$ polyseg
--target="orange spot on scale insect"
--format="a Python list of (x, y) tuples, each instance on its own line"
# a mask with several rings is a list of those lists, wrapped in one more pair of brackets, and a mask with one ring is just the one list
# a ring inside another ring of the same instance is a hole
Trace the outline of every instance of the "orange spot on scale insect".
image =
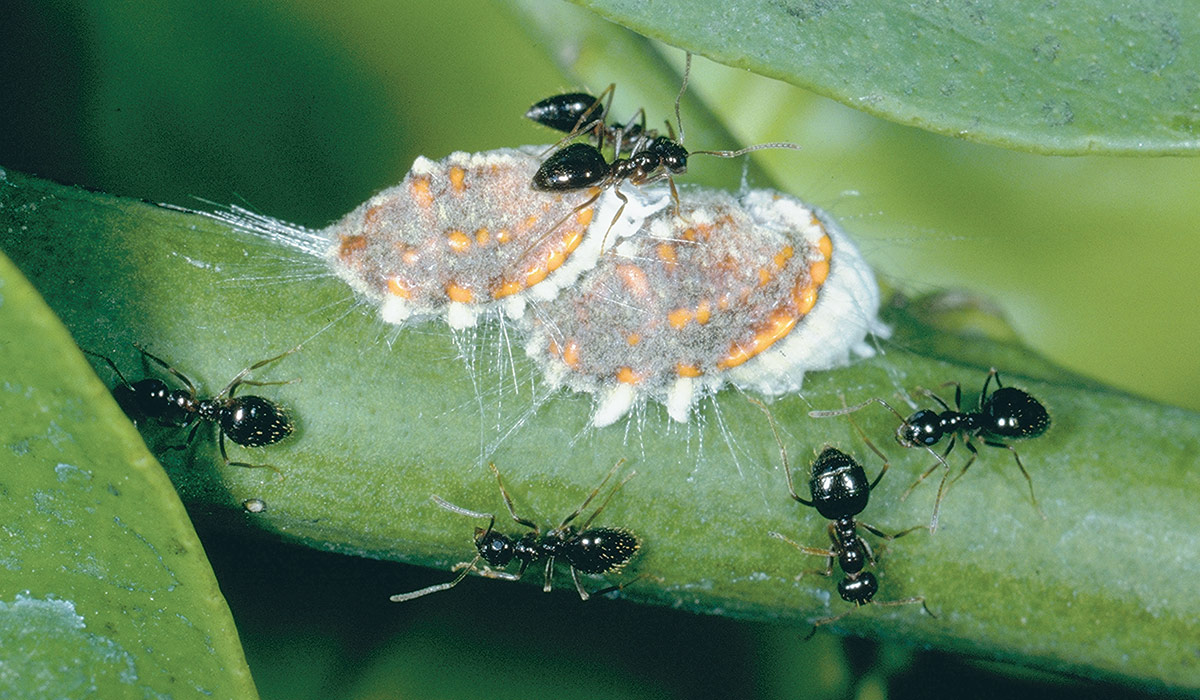
[(488, 243), (490, 239), (490, 233), (487, 227), (481, 227), (475, 231), (475, 239), (477, 244), (482, 246)]
[(805, 315), (809, 313), (815, 305), (818, 297), (817, 287), (811, 285), (807, 285), (802, 288), (798, 285), (793, 297), (794, 304), (798, 314)]
[(672, 266), (677, 265), (677, 254), (674, 246), (667, 243), (659, 243), (656, 247), (656, 252), (659, 258), (665, 263)]
[(388, 278), (387, 283), (388, 292), (397, 297), (405, 299), (410, 299), (412, 295), (410, 285), (393, 276)]
[(461, 167), (455, 166), (450, 168), (449, 173), (449, 178), (453, 191), (460, 194), (466, 190), (465, 181), (465, 170)]
[(451, 249), (457, 253), (464, 253), (468, 251), (471, 246), (471, 238), (466, 235), (463, 231), (455, 229), (450, 231), (447, 235), (447, 241)]
[[(825, 260), (831, 259), (833, 248), (832, 241), (828, 235), (824, 235), (818, 243), (818, 248)], [(814, 223), (820, 224), (816, 222), (814, 217)]]
[(622, 263), (617, 266), (617, 273), (620, 278), (629, 291), (636, 296), (647, 299), (650, 295), (650, 288), (649, 281), (645, 272), (642, 268), (636, 265), (627, 263)]
[(626, 336), (626, 341), (628, 345), (633, 346), (638, 345), (641, 341), (641, 335), (637, 333), (631, 333)]
[(677, 375), (681, 377), (692, 378), (701, 376), (703, 373), (697, 365), (691, 364), (677, 363), (676, 370)]
[(367, 247), (367, 241), (365, 236), (359, 235), (343, 235), (340, 239), (338, 256), (344, 258), (350, 256), (352, 253), (360, 251)]
[(446, 287), (446, 293), (448, 298), (453, 302), (466, 303), (471, 303), (474, 298), (473, 293), (468, 289), (453, 282), (449, 282)]
[(753, 338), (746, 342), (736, 342), (732, 343), (725, 357), (717, 362), (718, 368), (726, 369), (738, 366), (764, 351), (791, 331), (799, 320), (800, 316), (791, 313), (783, 309), (776, 309), (764, 324), (757, 326)]
[(430, 178), (427, 176), (415, 177), (409, 183), (411, 196), (416, 203), (421, 207), (426, 209), (431, 208), (434, 200), (430, 185)]
[(702, 325), (707, 324), (711, 317), (711, 308), (708, 300), (702, 300), (698, 305), (695, 314), (695, 318), (696, 322)]
[(690, 310), (683, 308), (679, 308), (668, 313), (667, 318), (670, 325), (677, 330), (683, 329), (692, 320), (693, 315)]
[(568, 366), (574, 369), (578, 369), (580, 361), (580, 347), (575, 339), (568, 340), (562, 354), (563, 361)]
[(616, 374), (616, 379), (619, 383), (635, 385), (643, 381), (645, 377), (644, 373), (635, 372), (630, 366), (624, 366), (619, 368)]
[(822, 260), (814, 263), (810, 268), (810, 277), (814, 286), (819, 286), (823, 284), (828, 277), (830, 267), (827, 261)]
[(782, 269), (789, 259), (793, 257), (794, 251), (792, 246), (787, 245), (778, 253), (774, 256), (773, 261), (777, 269)]

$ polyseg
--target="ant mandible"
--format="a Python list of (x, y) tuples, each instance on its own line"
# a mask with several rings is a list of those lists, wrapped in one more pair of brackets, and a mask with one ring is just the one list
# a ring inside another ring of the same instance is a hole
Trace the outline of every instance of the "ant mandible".
[[(921, 604), (925, 612), (936, 618), (920, 596), (891, 601), (875, 601), (874, 597), (878, 590), (878, 578), (865, 567), (876, 562), (868, 542), (858, 534), (858, 526), (885, 540), (894, 540), (926, 526), (917, 526), (892, 535), (855, 519), (868, 504), (870, 494), (891, 466), (886, 458), (851, 420), (853, 426), (867, 445), (884, 462), (880, 474), (871, 482), (861, 464), (849, 455), (827, 445), (812, 463), (809, 485), (811, 500), (803, 498), (796, 492), (786, 451), (773, 415), (764, 403), (751, 397), (746, 397), (761, 408), (766, 414), (779, 449), (790, 495), (798, 503), (816, 509), (821, 516), (831, 521), (826, 529), (833, 547), (825, 549), (802, 545), (775, 531), (768, 534), (789, 544), (805, 554), (826, 557), (826, 570), (817, 572), (824, 576), (831, 576), (835, 559), (845, 576), (838, 584), (838, 592), (843, 600), (858, 606), (869, 604), (888, 606)], [(819, 627), (836, 621), (851, 613), (853, 610), (817, 620), (806, 639), (811, 638)]]
[[(1038, 437), (1048, 430), (1051, 422), (1047, 409), (1034, 397), (1022, 389), (1003, 386), (997, 369), (993, 367), (989, 371), (980, 394), (977, 411), (962, 411), (962, 386), (957, 382), (947, 382), (944, 386), (955, 386), (954, 409), (930, 390), (924, 392), (940, 405), (942, 410), (921, 409), (906, 418), (881, 398), (874, 397), (857, 405), (833, 411), (813, 411), (808, 414), (813, 417), (828, 417), (854, 412), (871, 403), (879, 403), (902, 421), (895, 434), (897, 442), (905, 447), (924, 447), (939, 461), (923, 473), (906, 491), (903, 498), (940, 466), (946, 467), (936, 498), (930, 528), (936, 530), (944, 491), (966, 473), (979, 455), (973, 441), (976, 437), (988, 446), (1007, 449), (1012, 453), (1018, 467), (1028, 484), (1032, 503), (1042, 519), (1047, 519), (1036, 498), (1031, 478), (1015, 448), (1000, 440)], [(960, 439), (972, 454), (959, 473), (947, 483), (950, 468), (945, 459)], [(951, 438), (940, 456), (931, 448), (947, 436)], [(997, 387), (990, 395), (988, 389), (994, 377)]]
[(136, 344), (142, 355), (160, 366), (184, 385), (184, 389), (170, 389), (162, 379), (148, 378), (130, 383), (109, 357), (88, 350), (83, 351), (106, 362), (122, 382), (112, 390), (115, 400), (135, 423), (143, 418), (156, 420), (160, 425), (179, 428), (192, 427), (184, 444), (171, 446), (167, 449), (185, 449), (190, 445), (202, 423), (211, 422), (217, 425), (220, 454), (226, 465), (250, 468), (267, 468), (281, 475), (279, 468), (266, 464), (254, 464), (229, 460), (225, 445), (225, 437), (243, 447), (261, 447), (279, 442), (294, 432), (294, 425), (286, 412), (277, 404), (263, 397), (251, 395), (235, 396), (237, 389), (244, 385), (257, 386), (287, 384), (298, 380), (263, 382), (244, 379), (250, 372), (279, 360), (299, 350), (298, 346), (281, 354), (254, 364), (239, 372), (220, 393), (210, 399), (201, 399), (193, 382), (165, 361)]
[[(403, 602), (452, 588), (464, 579), (483, 560), (487, 564), (478, 572), (484, 577), (513, 581), (520, 580), (530, 565), (542, 559), (546, 560), (543, 592), (551, 592), (555, 558), (567, 559), (573, 581), (582, 600), (618, 590), (626, 584), (611, 586), (589, 594), (579, 580), (578, 573), (600, 574), (620, 571), (640, 548), (640, 541), (634, 533), (620, 528), (590, 528), (591, 523), (607, 505), (615, 492), (637, 473), (633, 471), (618, 483), (594, 512), (578, 527), (571, 525), (624, 463), (623, 459), (618, 461), (580, 506), (553, 529), (543, 534), (535, 523), (516, 514), (512, 501), (494, 464), (489, 465), (496, 478), (508, 512), (514, 521), (531, 529), (522, 535), (510, 536), (494, 531), (495, 515), (472, 511), (450, 503), (435, 495), (430, 498), (440, 507), (470, 517), (490, 520), (487, 528), (475, 528), (474, 543), (477, 553), (473, 560), (455, 565), (452, 570), (462, 570), (453, 580), (414, 591), (390, 596), (392, 602)], [(515, 559), (521, 563), (516, 573), (499, 570), (509, 565)]]

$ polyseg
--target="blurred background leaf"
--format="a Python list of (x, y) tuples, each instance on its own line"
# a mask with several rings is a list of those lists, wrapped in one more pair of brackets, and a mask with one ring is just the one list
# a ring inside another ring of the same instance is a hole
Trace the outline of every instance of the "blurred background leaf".
[[(596, 90), (618, 79), (616, 115), (645, 104), (653, 121), (668, 118), (677, 87), (659, 61), (609, 44), (580, 11), (566, 17), (552, 34), (524, 33), (506, 7), (483, 3), (328, 6), (321, 4), (79, 4), (9, 4), (4, 11), (10, 39), (0, 49), (12, 69), (4, 74), (0, 163), (48, 177), (157, 201), (194, 205), (192, 197), (248, 203), (260, 211), (309, 225), (324, 225), (404, 174), (413, 157), (547, 140), (547, 134), (518, 118), (530, 102), (581, 83), (561, 76), (547, 57), (595, 60), (584, 85)], [(1200, 341), (1200, 308), (1178, 301), (1194, 297), (1198, 166), (1194, 161), (1050, 158), (1005, 152), (888, 124), (780, 84), (696, 60), (690, 92), (717, 111), (739, 144), (787, 138), (804, 144), (802, 153), (766, 153), (760, 160), (771, 180), (839, 215), (887, 279), (908, 294), (962, 285), (991, 295), (1025, 338), (1061, 363), (1127, 389), (1175, 404), (1196, 407), (1200, 370), (1184, 349)], [(257, 542), (247, 560), (245, 534), (213, 534), (211, 528), (229, 520), (225, 511), (201, 520), (209, 529), (210, 551), (246, 639), (247, 652), (261, 685), (280, 697), (329, 697), (346, 691), (340, 679), (400, 626), (393, 606), (358, 593), (398, 569)], [(691, 646), (682, 654), (646, 656), (642, 643), (589, 645), (584, 639), (619, 640), (622, 630), (680, 628), (679, 617), (609, 605), (582, 613), (568, 596), (542, 596), (518, 587), (484, 588), (475, 597), (466, 585), (449, 601), (429, 601), (430, 629), (451, 630), (458, 618), (479, 635), (462, 650), (547, 639), (546, 646), (579, 646), (586, 659), (607, 652), (615, 665), (653, 679), (645, 687), (682, 697), (716, 689), (738, 694), (791, 695), (798, 686), (777, 677), (827, 657), (781, 642), (791, 636), (758, 625), (684, 629), (689, 640), (736, 634), (734, 648)], [(974, 676), (956, 661), (919, 658), (911, 668), (969, 684)], [(205, 332), (264, 349), (271, 340), (215, 319), (204, 319)], [(217, 383), (252, 359), (233, 352), (210, 365), (186, 369)], [(852, 664), (840, 671), (812, 671), (841, 678), (832, 695), (884, 664)], [(736, 186), (738, 167), (725, 183), (712, 175), (719, 162), (697, 160), (688, 180)], [(335, 569), (319, 581), (327, 595), (285, 594), (283, 579), (314, 586), (314, 572)], [(182, 329), (198, 320), (164, 308), (155, 322)], [(394, 590), (427, 584), (431, 572), (417, 569)], [(713, 146), (699, 127), (687, 135), (694, 149)], [(876, 651), (850, 645), (851, 659), (874, 659)], [(427, 636), (400, 637), (408, 647), (436, 643)], [(717, 679), (716, 668), (742, 666), (741, 674)], [(345, 596), (327, 608), (311, 607), (333, 595)], [(558, 669), (544, 669), (538, 678), (562, 679)], [(526, 595), (529, 605), (494, 605)], [(361, 621), (364, 627), (347, 632), (345, 619)], [(683, 54), (667, 50), (677, 71)], [(684, 125), (698, 118), (684, 106)]]
[[(0, 498), (5, 546), (0, 556), (0, 698), (71, 698), (220, 697), (252, 700), (257, 697), (231, 617), (201, 546), (171, 483), (73, 344), (66, 330), (8, 259), (0, 255)], [(6, 211), (2, 220), (15, 221), (12, 211)]]
[(887, 1), (795, 0), (789, 2), (665, 0), (649, 3), (636, 0), (574, 0), (642, 34), (730, 65), (787, 81), (865, 111), (899, 122), (962, 138), (1043, 153), (1195, 154), (1200, 147), (1200, 19), (1190, 0), (1161, 0), (1148, 7), (1115, 0), (1090, 0), (1086, 5), (1025, 0), (960, 3), (914, 2), (899, 6)]

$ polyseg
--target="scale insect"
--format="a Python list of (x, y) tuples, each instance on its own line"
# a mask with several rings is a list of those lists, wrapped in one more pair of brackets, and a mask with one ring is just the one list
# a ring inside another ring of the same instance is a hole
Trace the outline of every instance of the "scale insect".
[[(457, 564), (451, 569), (461, 572), (449, 582), (433, 585), (414, 591), (390, 596), (392, 602), (403, 602), (455, 587), (473, 570), (485, 577), (513, 581), (521, 580), (530, 565), (545, 560), (543, 592), (551, 592), (555, 559), (565, 559), (568, 563), (572, 579), (581, 600), (618, 590), (626, 584), (615, 585), (591, 593), (587, 592), (579, 578), (579, 573), (598, 574), (619, 572), (640, 549), (640, 541), (634, 533), (622, 528), (592, 528), (591, 523), (604, 509), (613, 496), (637, 472), (631, 472), (612, 489), (604, 500), (580, 527), (571, 524), (588, 506), (624, 463), (623, 459), (618, 461), (578, 508), (562, 520), (558, 526), (544, 533), (533, 521), (519, 516), (494, 464), (490, 464), (509, 514), (514, 521), (530, 529), (525, 534), (511, 536), (495, 531), (495, 514), (472, 511), (450, 503), (435, 495), (431, 499), (440, 507), (465, 516), (489, 520), (487, 528), (476, 527), (473, 542), (478, 554), (470, 561)], [(502, 570), (515, 560), (520, 563), (518, 571), (514, 573)], [(486, 564), (481, 569), (477, 568), (481, 560)]]
[[(877, 561), (870, 546), (858, 532), (859, 526), (883, 540), (893, 540), (927, 527), (917, 526), (892, 535), (855, 519), (868, 505), (870, 494), (889, 469), (889, 461), (854, 424), (864, 442), (884, 463), (874, 481), (869, 479), (862, 465), (851, 456), (836, 448), (827, 445), (812, 463), (809, 484), (810, 500), (800, 496), (795, 488), (787, 455), (774, 418), (767, 406), (754, 398), (746, 397), (761, 408), (766, 414), (779, 449), (790, 497), (802, 505), (813, 508), (824, 518), (830, 521), (827, 530), (832, 546), (828, 549), (812, 547), (800, 544), (778, 532), (770, 531), (769, 535), (793, 546), (804, 554), (826, 558), (826, 569), (816, 573), (831, 577), (835, 560), (844, 575), (837, 588), (841, 598), (857, 607), (868, 604), (887, 606), (920, 604), (927, 614), (935, 617), (921, 596), (889, 601), (878, 601), (874, 599), (879, 587), (878, 578), (866, 568)], [(811, 638), (818, 627), (838, 621), (851, 613), (853, 609), (840, 614), (816, 620), (807, 638)]]
[(225, 445), (225, 438), (243, 447), (260, 447), (278, 443), (293, 433), (295, 425), (286, 411), (273, 401), (256, 395), (235, 395), (240, 387), (290, 384), (298, 380), (264, 382), (246, 379), (249, 373), (279, 360), (299, 350), (299, 346), (278, 355), (256, 363), (239, 372), (217, 395), (206, 399), (202, 398), (191, 380), (162, 359), (135, 345), (144, 357), (158, 365), (185, 386), (181, 389), (172, 389), (161, 379), (147, 378), (130, 383), (109, 357), (85, 350), (87, 354), (102, 360), (115, 372), (121, 383), (112, 389), (114, 398), (133, 421), (152, 420), (163, 426), (181, 428), (192, 426), (184, 444), (166, 448), (182, 450), (191, 445), (201, 425), (207, 422), (217, 426), (220, 453), (225, 465), (249, 468), (267, 468), (281, 475), (280, 469), (268, 464), (253, 464), (229, 459)]
[[(981, 390), (976, 411), (963, 411), (961, 384), (950, 381), (943, 386), (955, 386), (954, 407), (929, 390), (924, 393), (940, 406), (941, 410), (921, 409), (906, 418), (882, 398), (874, 397), (854, 406), (832, 411), (810, 411), (811, 417), (828, 417), (852, 413), (872, 403), (880, 404), (902, 421), (895, 431), (896, 442), (905, 447), (924, 447), (939, 461), (920, 475), (905, 493), (905, 497), (940, 466), (946, 468), (937, 493), (930, 528), (936, 531), (940, 507), (945, 490), (964, 475), (979, 456), (973, 441), (977, 439), (986, 445), (1009, 450), (1028, 485), (1032, 504), (1044, 521), (1046, 516), (1038, 503), (1031, 478), (1016, 450), (1004, 440), (1032, 438), (1044, 434), (1050, 427), (1051, 419), (1044, 405), (1028, 392), (1014, 387), (1003, 387), (997, 368), (991, 368)], [(960, 440), (971, 453), (966, 463), (954, 478), (947, 480), (951, 471), (946, 458)], [(940, 455), (931, 448), (947, 436), (950, 440)], [(989, 387), (994, 377), (997, 388), (989, 394)]]

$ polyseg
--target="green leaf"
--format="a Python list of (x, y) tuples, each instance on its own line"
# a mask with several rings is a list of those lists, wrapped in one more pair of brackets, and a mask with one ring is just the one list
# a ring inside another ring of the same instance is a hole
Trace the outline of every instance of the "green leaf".
[(1144, 6), (1116, 0), (1094, 0), (1085, 4), (1019, 0), (960, 3), (929, 2), (903, 3), (830, 0), (696, 2), (692, 0), (575, 0), (580, 4), (640, 33), (719, 61), (789, 82), (879, 116), (945, 134), (1011, 148), (1049, 154), (1195, 154), (1200, 147), (1200, 17), (1190, 0), (1165, 0)]
[[(302, 351), (255, 375), (264, 381), (301, 378), (302, 382), (259, 390), (293, 410), (299, 425), (296, 439), (254, 452), (231, 446), (231, 458), (278, 465), (287, 475), (221, 466), (210, 432), (191, 453), (162, 454), (184, 498), (235, 519), (244, 498), (262, 498), (268, 507), (254, 523), (312, 547), (432, 565), (427, 583), (449, 580), (448, 565), (471, 557), (471, 519), (436, 507), (431, 493), (472, 510), (504, 513), (487, 461), (499, 465), (521, 513), (547, 524), (573, 510), (618, 458), (640, 473), (614, 497), (597, 524), (629, 527), (644, 539), (644, 548), (621, 580), (642, 574), (622, 595), (646, 602), (735, 617), (805, 621), (847, 611), (830, 579), (800, 573), (822, 566), (765, 534), (772, 529), (813, 547), (824, 544), (826, 522), (788, 498), (775, 444), (762, 413), (736, 392), (726, 391), (691, 425), (672, 424), (655, 404), (627, 425), (589, 429), (590, 398), (564, 393), (538, 394), (533, 368), (494, 326), (454, 335), (436, 321), (400, 330), (380, 326), (371, 309), (355, 307), (344, 285), (321, 273), (321, 265), (198, 216), (66, 188), (9, 173), (0, 200), (8, 224), (0, 228), (0, 244), (35, 281), (82, 345), (113, 355), (131, 376), (139, 376), (132, 341), (143, 342), (212, 394), (243, 367), (306, 340)], [(806, 411), (865, 399), (953, 380), (965, 383), (968, 406), (990, 363), (1047, 403), (1055, 423), (1047, 435), (1018, 445), (1049, 519), (1039, 519), (1009, 452), (984, 448), (976, 465), (947, 495), (937, 535), (918, 533), (878, 548), (882, 601), (924, 595), (937, 619), (912, 606), (859, 609), (836, 627), (962, 653), (1160, 688), (1200, 688), (1195, 624), (1200, 608), (1189, 585), (1200, 557), (1200, 513), (1193, 507), (1200, 440), (1198, 415), (1103, 390), (1035, 358), (989, 321), (981, 332), (968, 311), (906, 305), (888, 313), (897, 333), (886, 354), (848, 369), (811, 375), (804, 393), (774, 403), (795, 468), (801, 469), (826, 442), (860, 456), (872, 474), (881, 466), (842, 419), (810, 419)], [(928, 522), (935, 488), (923, 485), (905, 502), (899, 496), (932, 457), (890, 443), (895, 417), (872, 406), (855, 417), (889, 457), (893, 470), (875, 493), (863, 519), (889, 532)], [(178, 434), (148, 430), (152, 445), (177, 444)], [(398, 591), (382, 582), (355, 595), (384, 597)], [(503, 592), (504, 582), (467, 582)]]
[[(83, 359), (64, 328), (8, 259), (0, 255), (0, 502), (5, 545), (0, 558), (0, 697), (31, 698), (257, 697), (230, 616), (203, 551), (169, 480)], [(13, 206), (32, 212), (37, 201), (15, 202), (6, 195), (0, 201), (8, 237), (30, 220)]]

